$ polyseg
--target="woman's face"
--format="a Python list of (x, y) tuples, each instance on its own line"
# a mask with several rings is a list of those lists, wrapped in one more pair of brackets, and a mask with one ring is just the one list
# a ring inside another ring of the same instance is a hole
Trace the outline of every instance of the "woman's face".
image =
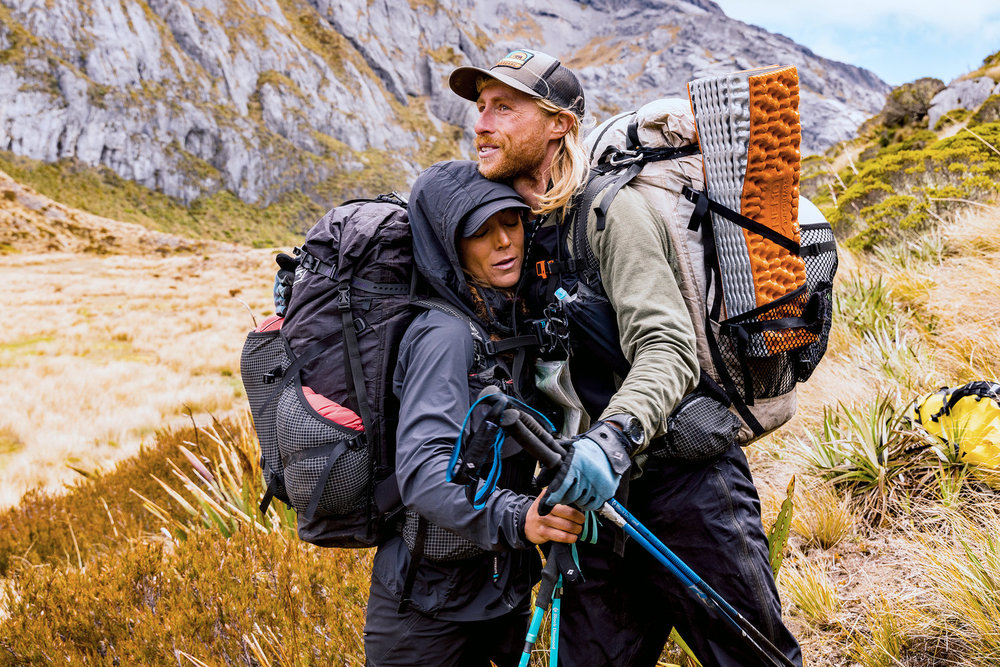
[(521, 209), (511, 209), (501, 210), (489, 218), (473, 236), (460, 238), (458, 242), (459, 257), (463, 268), (476, 280), (493, 287), (508, 288), (515, 286), (519, 278), (524, 254), (524, 235), (521, 219)]

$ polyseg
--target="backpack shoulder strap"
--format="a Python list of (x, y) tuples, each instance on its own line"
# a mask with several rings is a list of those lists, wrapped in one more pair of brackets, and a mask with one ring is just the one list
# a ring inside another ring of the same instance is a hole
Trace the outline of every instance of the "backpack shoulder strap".
[[(500, 353), (515, 351), (513, 369), (507, 369), (517, 384), (526, 362), (527, 348), (540, 346), (541, 340), (537, 331), (531, 334), (511, 337), (493, 341), (481, 325), (449, 303), (438, 297), (429, 297), (410, 301), (414, 306), (443, 312), (463, 321), (469, 325), (473, 342), (474, 358), (471, 370), (478, 372), (487, 368), (488, 359), (495, 359)], [(517, 386), (517, 393), (521, 393), (521, 388)]]
[[(599, 277), (599, 264), (587, 236), (587, 224), (589, 213), (594, 207), (594, 202), (598, 194), (608, 185), (615, 181), (619, 175), (613, 172), (609, 173), (602, 173), (595, 171), (591, 171), (586, 186), (580, 194), (574, 208), (570, 225), (565, 225), (570, 236), (565, 245), (572, 248), (573, 256), (577, 263), (577, 267), (581, 267), (582, 261), (582, 273), (586, 282), (592, 286), (595, 278)], [(599, 216), (599, 229), (603, 229), (603, 217)]]

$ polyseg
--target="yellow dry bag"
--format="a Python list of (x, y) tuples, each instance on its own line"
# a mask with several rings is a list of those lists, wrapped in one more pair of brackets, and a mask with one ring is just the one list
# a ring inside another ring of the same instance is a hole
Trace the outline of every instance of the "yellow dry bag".
[(911, 409), (910, 419), (947, 444), (954, 447), (961, 460), (967, 463), (1000, 470), (1000, 384), (986, 381), (975, 381), (956, 388), (943, 388), (916, 401)]

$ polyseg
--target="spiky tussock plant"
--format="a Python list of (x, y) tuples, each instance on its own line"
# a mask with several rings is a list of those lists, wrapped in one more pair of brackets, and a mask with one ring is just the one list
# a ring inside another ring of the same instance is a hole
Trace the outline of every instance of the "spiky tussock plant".
[(217, 421), (210, 426), (196, 431), (197, 441), (179, 445), (179, 451), (192, 469), (190, 475), (170, 460), (173, 477), (180, 483), (179, 490), (165, 481), (154, 478), (168, 495), (180, 506), (184, 514), (179, 519), (168, 509), (134, 491), (142, 500), (145, 508), (163, 522), (165, 530), (182, 540), (197, 526), (216, 529), (227, 538), (244, 525), (265, 532), (278, 532), (288, 536), (295, 536), (296, 512), (279, 502), (272, 502), (262, 517), (257, 506), (264, 490), (258, 443), (249, 414), (245, 413), (228, 427)]
[(785, 568), (781, 581), (787, 595), (800, 615), (813, 624), (822, 629), (830, 628), (836, 623), (841, 604), (834, 585), (828, 576), (826, 566), (822, 561), (815, 560), (800, 563), (793, 567)]
[(959, 639), (964, 646), (965, 665), (1000, 666), (1000, 512), (994, 495), (977, 505), (942, 510), (944, 528), (940, 531), (923, 535), (916, 556), (926, 567), (930, 585), (935, 595), (934, 609), (936, 625), (944, 635)]
[(926, 656), (927, 651), (918, 649), (931, 638), (928, 634), (928, 619), (922, 612), (904, 602), (887, 600), (884, 596), (879, 596), (865, 608), (862, 620), (863, 629), (857, 629), (851, 634), (848, 655), (859, 667), (894, 667), (911, 664), (907, 659), (910, 654)]
[(792, 519), (791, 531), (804, 539), (807, 546), (814, 546), (823, 549), (831, 549), (852, 533), (857, 520), (849, 498), (839, 495), (829, 484), (822, 484), (807, 490), (801, 495), (798, 505), (799, 510)]

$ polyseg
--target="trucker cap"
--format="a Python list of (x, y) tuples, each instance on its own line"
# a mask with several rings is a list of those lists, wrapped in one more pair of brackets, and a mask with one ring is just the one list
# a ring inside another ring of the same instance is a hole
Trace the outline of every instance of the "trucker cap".
[(570, 110), (582, 119), (585, 108), (585, 100), (583, 90), (576, 76), (558, 60), (542, 52), (523, 49), (518, 49), (507, 54), (488, 70), (471, 66), (459, 67), (452, 72), (449, 79), (449, 85), (454, 92), (465, 99), (476, 101), (480, 95), (475, 82), (481, 76), (487, 76), (534, 97), (546, 99), (558, 106)]

